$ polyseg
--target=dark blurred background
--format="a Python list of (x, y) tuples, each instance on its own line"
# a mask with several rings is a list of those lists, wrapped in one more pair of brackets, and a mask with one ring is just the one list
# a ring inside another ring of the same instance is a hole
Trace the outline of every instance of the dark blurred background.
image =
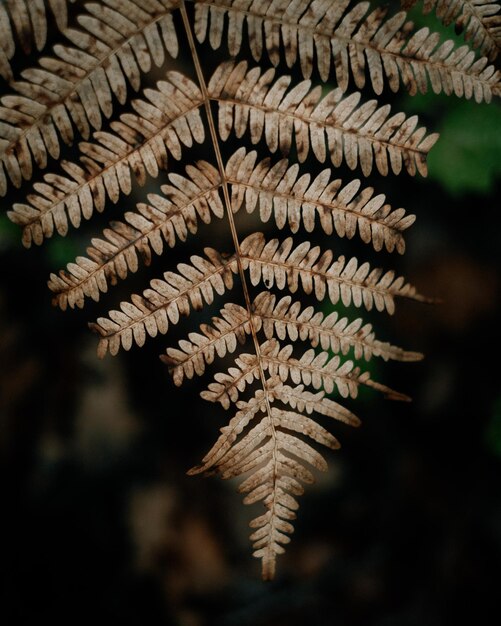
[[(360, 243), (330, 242), (334, 249), (396, 268), (424, 292), (443, 301), (433, 306), (401, 302), (393, 318), (373, 317), (381, 339), (427, 354), (423, 362), (412, 364), (371, 363), (373, 377), (414, 397), (411, 404), (396, 404), (369, 393), (348, 405), (364, 420), (360, 429), (329, 425), (344, 447), (337, 453), (326, 453), (330, 468), (303, 497), (293, 541), (280, 561), (276, 582), (261, 583), (258, 562), (251, 558), (248, 523), (255, 512), (242, 505), (235, 483), (184, 475), (208, 450), (228, 416), (199, 398), (198, 380), (175, 389), (157, 354), (218, 310), (184, 321), (183, 327), (120, 356), (99, 361), (95, 355), (96, 340), (86, 325), (180, 260), (201, 251), (204, 245), (227, 245), (227, 232), (218, 224), (202, 227), (199, 235), (116, 288), (109, 298), (82, 311), (63, 313), (51, 307), (47, 276), (84, 251), (88, 240), (108, 220), (133, 207), (134, 197), (122, 199), (109, 213), (63, 239), (53, 239), (41, 248), (23, 250), (18, 230), (5, 217), (11, 202), (26, 194), (30, 185), (5, 200), (0, 222), (0, 440), (2, 501), (0, 621), (7, 626), (46, 619), (51, 623), (83, 624), (98, 618), (114, 624), (197, 626), (303, 626), (443, 626), (466, 620), (474, 624), (491, 624), (497, 615), (501, 564), (501, 485), (500, 288), (501, 106), (482, 105), (431, 94), (414, 97), (384, 93), (380, 100), (413, 114), (442, 137), (429, 156), (429, 178), (371, 176), (369, 181), (394, 207), (403, 206), (419, 218), (408, 234), (406, 256), (374, 255)], [(184, 158), (211, 158), (208, 143)], [(347, 181), (353, 174), (341, 167), (339, 176)], [(414, 12), (417, 22), (436, 24)], [(225, 145), (226, 157), (240, 144)], [(304, 169), (318, 170), (318, 165), (309, 160)], [(489, 621), (479, 617), (481, 611), (491, 611)], [(245, 223), (241, 228), (273, 228)], [(173, 163), (173, 171), (183, 172), (182, 164)], [(215, 66), (225, 50), (210, 59)]]

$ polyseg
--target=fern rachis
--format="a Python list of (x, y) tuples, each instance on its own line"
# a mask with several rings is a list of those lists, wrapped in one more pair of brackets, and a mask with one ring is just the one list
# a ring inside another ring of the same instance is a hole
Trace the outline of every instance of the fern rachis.
[[(368, 84), (379, 95), (387, 83), (394, 92), (404, 85), (411, 94), (428, 90), (488, 101), (500, 92), (498, 70), (467, 47), (457, 47), (425, 29), (414, 32), (403, 11), (389, 18), (385, 9), (369, 10), (368, 3), (310, 1), (202, 0), (192, 3), (175, 0), (105, 0), (78, 8), (77, 28), (68, 27), (63, 15), (58, 26), (72, 47), (59, 45), (34, 68), (22, 71), (22, 81), (14, 80), (11, 66), (13, 33), (23, 32), (21, 13), (11, 10), (25, 1), (17, 0), (0, 10), (0, 24), (9, 24), (3, 75), (14, 94), (3, 96), (0, 109), (0, 193), (31, 180), (36, 166), (49, 169), (42, 182), (34, 182), (25, 202), (16, 202), (8, 214), (23, 230), (23, 242), (39, 244), (56, 233), (63, 236), (112, 202), (123, 208), (123, 216), (92, 241), (87, 253), (50, 278), (49, 286), (59, 307), (83, 307), (87, 298), (98, 301), (108, 289), (157, 255), (165, 259), (165, 274), (90, 326), (99, 334), (99, 356), (140, 345), (220, 297), (230, 298), (217, 316), (161, 355), (177, 385), (202, 373), (217, 359), (233, 354), (234, 366), (214, 376), (201, 398), (232, 409), (232, 417), (214, 446), (191, 474), (214, 471), (224, 478), (246, 476), (240, 487), (248, 504), (262, 502), (266, 512), (252, 520), (254, 555), (262, 560), (263, 578), (273, 578), (276, 558), (288, 542), (303, 486), (315, 479), (311, 469), (326, 470), (326, 461), (308, 441), (337, 449), (339, 441), (311, 416), (316, 413), (356, 426), (359, 418), (328, 396), (356, 397), (361, 385), (399, 401), (408, 397), (372, 379), (363, 363), (373, 357), (415, 362), (423, 356), (378, 339), (371, 324), (333, 312), (327, 315), (301, 301), (301, 292), (337, 306), (393, 313), (398, 298), (429, 301), (396, 273), (312, 245), (303, 234), (323, 230), (336, 248), (336, 238), (359, 239), (377, 252), (405, 252), (404, 233), (416, 219), (355, 178), (344, 182), (334, 172), (342, 163), (363, 174), (426, 174), (426, 156), (438, 137), (418, 125), (417, 117), (404, 115), (348, 89), (352, 81), (359, 90)], [(223, 251), (208, 248), (172, 269), (166, 252), (215, 219), (226, 220), (232, 238)], [(192, 77), (169, 67), (153, 89), (149, 83), (122, 113), (129, 86), (137, 92), (153, 67), (179, 56), (179, 37), (187, 38), (186, 60), (192, 63)], [(244, 234), (239, 220), (246, 211), (257, 224), (274, 220), (278, 229), (289, 229), (295, 237), (270, 238), (258, 231)], [(232, 58), (209, 70), (200, 51), (221, 47), (225, 35)], [(133, 209), (127, 201), (135, 179), (141, 186), (158, 177), (160, 185)], [(61, 147), (80, 135), (79, 160), (56, 163)], [(496, 34), (487, 22), (488, 36), (468, 35), (493, 59)], [(207, 140), (213, 149), (210, 160), (191, 160), (189, 150)], [(303, 80), (280, 73), (281, 59), (290, 69), (299, 64)], [(313, 84), (317, 73), (321, 80), (335, 79), (337, 87), (323, 93), (321, 84)], [(307, 159), (330, 165), (312, 175), (304, 164)], [(172, 158), (186, 162), (185, 175), (169, 171)], [(240, 58), (246, 37), (256, 66)], [(242, 144), (232, 155), (225, 145), (230, 137)], [(459, 15), (456, 1), (451, 1), (454, 19)]]

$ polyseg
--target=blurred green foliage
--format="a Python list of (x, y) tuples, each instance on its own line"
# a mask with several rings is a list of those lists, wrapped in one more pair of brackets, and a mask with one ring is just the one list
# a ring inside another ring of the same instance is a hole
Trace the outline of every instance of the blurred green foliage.
[(20, 231), (18, 227), (12, 222), (10, 220), (5, 213), (1, 212), (0, 215), (0, 247), (4, 248), (11, 247), (13, 243), (19, 241), (20, 237)]
[[(63, 267), (74, 260), (79, 251), (78, 244), (80, 238), (70, 237), (66, 238), (62, 237), (54, 237), (46, 242), (44, 247), (46, 258), (50, 267), (58, 268)], [(21, 229), (11, 221), (5, 213), (0, 215), (0, 249), (22, 248), (21, 237)]]
[(78, 252), (78, 248), (76, 244), (76, 239), (71, 237), (56, 237), (48, 242), (48, 248), (47, 253), (49, 262), (51, 267), (65, 267), (68, 263), (73, 262)]
[(429, 154), (429, 175), (432, 180), (437, 180), (454, 196), (465, 192), (488, 193), (492, 190), (497, 177), (501, 174), (501, 107), (493, 105), (479, 105), (470, 101), (457, 101), (450, 109), (448, 114), (442, 122), (439, 130), (442, 139)]
[[(440, 139), (430, 152), (428, 159), (429, 178), (441, 184), (450, 195), (457, 196), (466, 193), (488, 194), (492, 191), (496, 179), (501, 173), (501, 109), (498, 99), (494, 98), (490, 104), (478, 104), (473, 100), (468, 101), (442, 94), (436, 95), (430, 89), (428, 93), (411, 96), (405, 95), (397, 108), (401, 108), (409, 114), (419, 114), (421, 121), (429, 121), (428, 126), (430, 132), (439, 132)], [(446, 28), (437, 18), (434, 11), (426, 15), (422, 14), (422, 5), (420, 3), (407, 13), (417, 28), (426, 27), (441, 34), (441, 42), (451, 38), (457, 46), (466, 45), (462, 33), (456, 33), (453, 23)]]

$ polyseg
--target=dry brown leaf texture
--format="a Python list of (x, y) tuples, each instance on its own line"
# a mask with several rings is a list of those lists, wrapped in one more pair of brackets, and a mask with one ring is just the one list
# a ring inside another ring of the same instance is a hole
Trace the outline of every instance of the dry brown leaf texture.
[[(254, 555), (261, 560), (264, 579), (274, 578), (277, 558), (289, 541), (304, 485), (314, 481), (316, 471), (326, 471), (328, 455), (318, 453), (318, 444), (335, 451), (340, 444), (322, 417), (355, 426), (361, 423), (344, 401), (356, 398), (361, 386), (397, 401), (410, 398), (371, 378), (367, 362), (375, 358), (413, 363), (423, 356), (379, 338), (376, 323), (365, 321), (359, 310), (393, 314), (400, 298), (431, 302), (390, 266), (391, 253), (405, 253), (405, 236), (416, 217), (377, 190), (377, 176), (427, 176), (427, 156), (439, 136), (426, 130), (416, 116), (394, 111), (384, 99), (385, 87), (414, 94), (428, 91), (487, 102), (500, 93), (500, 74), (493, 63), (499, 47), (499, 5), (483, 0), (425, 0), (424, 9), (465, 30), (466, 45), (458, 46), (428, 28), (416, 30), (403, 11), (393, 13), (369, 2), (312, 0), (102, 0), (72, 4), (65, 0), (10, 0), (0, 3), (0, 71), (6, 91), (0, 98), (0, 195), (20, 189), (7, 214), (22, 230), (23, 245), (41, 244), (55, 235), (67, 236), (113, 204), (115, 216), (101, 234), (93, 233), (86, 251), (49, 278), (54, 304), (65, 310), (103, 299), (113, 287), (160, 256), (163, 273), (90, 325), (99, 337), (98, 356), (114, 355), (162, 335), (197, 311), (211, 312), (203, 324), (161, 355), (177, 385), (216, 369), (200, 397), (230, 410), (230, 418), (213, 447), (189, 474), (216, 473), (223, 478), (240, 477), (244, 503), (264, 506), (251, 523)], [(180, 262), (169, 259), (169, 251), (210, 228), (215, 220), (225, 224), (225, 245), (212, 244)], [(359, 239), (356, 255), (339, 253), (339, 239), (347, 250)], [(56, 25), (56, 44), (51, 47), (48, 24)], [(376, 263), (364, 260), (364, 250), (382, 260)], [(35, 64), (29, 52), (40, 52)]]

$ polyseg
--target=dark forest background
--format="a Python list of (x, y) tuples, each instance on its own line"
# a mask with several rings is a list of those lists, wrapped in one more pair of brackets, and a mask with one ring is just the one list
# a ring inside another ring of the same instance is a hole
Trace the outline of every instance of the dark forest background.
[[(394, 317), (374, 319), (381, 338), (427, 354), (420, 364), (371, 364), (374, 377), (414, 397), (411, 404), (394, 403), (368, 393), (350, 405), (364, 422), (356, 431), (332, 423), (332, 432), (341, 439), (342, 450), (326, 455), (331, 469), (303, 496), (293, 541), (280, 561), (277, 580), (267, 584), (260, 582), (258, 562), (251, 558), (248, 523), (254, 511), (242, 505), (234, 482), (187, 477), (185, 472), (207, 452), (228, 415), (199, 398), (200, 381), (189, 381), (180, 389), (175, 388), (157, 355), (217, 310), (188, 319), (168, 337), (161, 337), (116, 358), (96, 359), (96, 340), (86, 325), (181, 259), (227, 241), (224, 227), (213, 223), (172, 252), (84, 311), (63, 313), (51, 307), (47, 276), (84, 251), (89, 237), (113, 217), (134, 206), (134, 197), (124, 198), (106, 214), (63, 239), (53, 239), (41, 248), (23, 250), (18, 230), (5, 217), (11, 202), (25, 195), (30, 185), (4, 200), (0, 220), (0, 465), (3, 531), (0, 536), (0, 621), (7, 626), (36, 621), (76, 624), (99, 620), (124, 626), (304, 626), (443, 626), (467, 620), (475, 624), (490, 624), (497, 614), (501, 563), (501, 389), (500, 385), (501, 109), (499, 101), (487, 106), (431, 94), (414, 97), (384, 93), (379, 102), (391, 101), (393, 109), (417, 114), (428, 129), (442, 134), (430, 155), (428, 179), (373, 175), (369, 180), (395, 206), (403, 206), (419, 218), (408, 234), (406, 256), (374, 255), (375, 262), (397, 269), (424, 292), (443, 301), (433, 306), (401, 302)], [(373, 258), (364, 246), (333, 240), (332, 249)], [(208, 144), (184, 154), (186, 161), (211, 157)], [(417, 10), (412, 14), (420, 24), (438, 24), (433, 16), (422, 18)], [(211, 65), (224, 56), (224, 49), (218, 55), (202, 51)], [(347, 180), (354, 175), (341, 167), (339, 177)], [(480, 610), (492, 613), (490, 620), (482, 621)], [(183, 172), (183, 165), (173, 162), (173, 170)], [(239, 144), (225, 146), (228, 156)], [(455, 31), (441, 28), (451, 38)]]

